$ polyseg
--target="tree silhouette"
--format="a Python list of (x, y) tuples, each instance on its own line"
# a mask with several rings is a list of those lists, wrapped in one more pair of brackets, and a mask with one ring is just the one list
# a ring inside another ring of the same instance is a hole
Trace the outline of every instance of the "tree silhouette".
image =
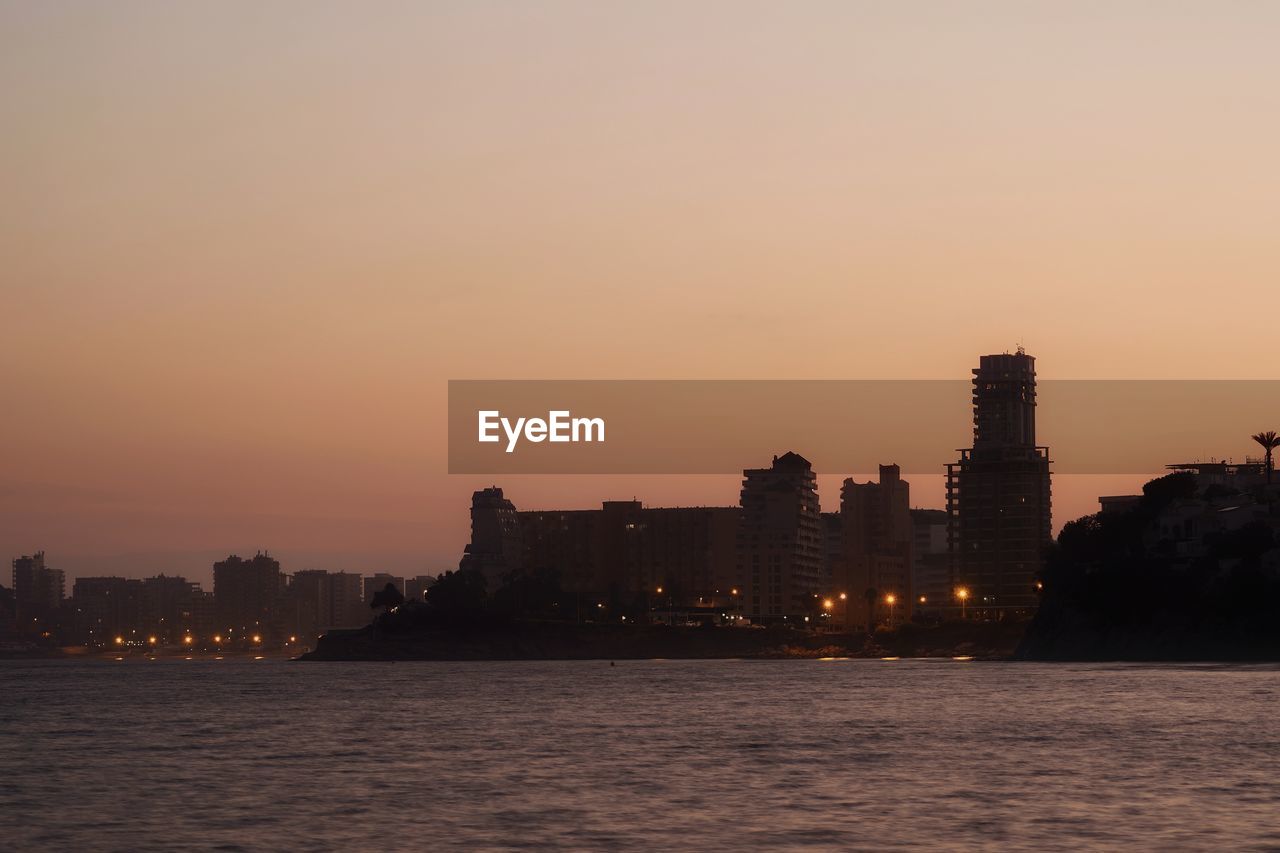
[(869, 634), (874, 632), (875, 625), (874, 614), (875, 605), (879, 596), (878, 591), (873, 587), (865, 590), (864, 595), (867, 605), (867, 630)]
[(451, 616), (471, 617), (477, 614), (484, 609), (487, 597), (486, 590), (487, 582), (483, 573), (473, 568), (444, 572), (426, 592), (426, 603), (439, 613)]
[(382, 589), (375, 592), (370, 602), (371, 609), (383, 608), (384, 612), (389, 612), (404, 603), (405, 598), (398, 588), (392, 583), (388, 582)]
[(1273, 467), (1273, 450), (1280, 445), (1280, 436), (1276, 431), (1272, 430), (1258, 433), (1251, 436), (1252, 439), (1263, 447), (1265, 452), (1265, 474), (1267, 486), (1271, 484)]

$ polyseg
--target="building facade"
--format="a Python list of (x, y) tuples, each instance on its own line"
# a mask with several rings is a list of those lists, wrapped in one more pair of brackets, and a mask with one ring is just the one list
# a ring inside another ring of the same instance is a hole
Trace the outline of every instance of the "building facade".
[(814, 472), (809, 461), (793, 451), (774, 457), (770, 468), (748, 469), (743, 472), (736, 548), (737, 556), (736, 574), (742, 590), (741, 611), (755, 623), (778, 622), (816, 616), (820, 610), (820, 597), (826, 592), (824, 532)]
[(55, 617), (65, 596), (65, 575), (63, 571), (46, 566), (44, 552), (40, 551), (32, 555), (24, 555), (12, 561), (12, 575), (16, 628), (21, 633), (40, 633), (48, 629)]
[(866, 602), (870, 591), (874, 591), (875, 607), (854, 610), (863, 614), (861, 624), (871, 619), (876, 623), (909, 619), (914, 611), (914, 586), (912, 572), (913, 529), (911, 520), (909, 483), (902, 480), (898, 465), (880, 465), (879, 482), (858, 483), (851, 479), (844, 480), (841, 493), (841, 519), (843, 542), (843, 573), (838, 579), (837, 587), (857, 602)]
[(1037, 580), (1051, 533), (1050, 461), (1047, 447), (1036, 444), (1036, 386), (1035, 359), (1020, 348), (1015, 354), (983, 355), (973, 377), (974, 446), (961, 450), (960, 460), (947, 466), (947, 499), (952, 585), (968, 590), (970, 611), (994, 617), (1028, 614), (1038, 606)]
[(910, 513), (912, 525), (912, 574), (914, 605), (918, 612), (934, 615), (949, 614), (959, 606), (951, 585), (950, 563), (948, 541), (948, 517), (945, 510), (931, 509), (912, 509)]
[(283, 596), (285, 591), (285, 578), (281, 571), (279, 562), (266, 553), (260, 553), (247, 560), (234, 555), (213, 565), (214, 594), (218, 631), (225, 632), (229, 637), (278, 636), (284, 630), (277, 617), (282, 615)]
[(471, 508), (471, 537), (458, 568), (477, 570), (484, 574), (489, 592), (499, 587), (505, 575), (520, 570), (524, 545), (515, 505), (505, 497), (501, 488), (495, 486), (473, 492)]

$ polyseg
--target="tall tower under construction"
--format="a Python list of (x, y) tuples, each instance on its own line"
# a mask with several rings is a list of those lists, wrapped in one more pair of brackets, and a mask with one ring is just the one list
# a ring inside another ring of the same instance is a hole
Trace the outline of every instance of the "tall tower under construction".
[(1038, 605), (1037, 581), (1046, 545), (1051, 541), (1050, 461), (1047, 447), (1037, 445), (1035, 429), (1036, 392), (1035, 359), (1019, 348), (1015, 354), (984, 355), (973, 373), (974, 432), (972, 448), (960, 450), (960, 460), (947, 466), (948, 537), (953, 587), (967, 591), (969, 610), (997, 616), (1030, 612)]

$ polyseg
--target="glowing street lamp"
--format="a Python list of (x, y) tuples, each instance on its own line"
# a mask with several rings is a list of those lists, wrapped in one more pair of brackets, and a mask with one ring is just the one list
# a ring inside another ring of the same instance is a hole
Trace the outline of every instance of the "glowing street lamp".
[(892, 628), (894, 621), (894, 605), (896, 604), (897, 596), (891, 593), (885, 596), (885, 602), (889, 607), (890, 611), (889, 616), (889, 627)]
[(961, 602), (962, 616), (962, 620), (966, 619), (965, 611), (967, 601), (970, 596), (970, 591), (965, 587), (959, 587), (956, 591), (956, 596)]

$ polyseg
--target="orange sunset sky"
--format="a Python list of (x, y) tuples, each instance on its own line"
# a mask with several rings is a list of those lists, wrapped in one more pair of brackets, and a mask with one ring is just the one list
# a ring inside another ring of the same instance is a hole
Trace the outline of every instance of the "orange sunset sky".
[[(451, 378), (965, 378), (979, 355), (1025, 344), (1045, 378), (1277, 378), (1280, 223), (1280, 4), (1261, 2), (700, 2), (122, 3), (0, 3), (0, 306), (5, 328), (0, 358), (0, 546), (5, 560), (40, 549), (71, 575), (179, 573), (207, 583), (213, 558), (268, 547), (290, 571), (307, 568), (433, 573), (455, 566), (467, 537), (469, 493), (493, 479), (446, 474), (446, 381)], [(654, 505), (736, 503), (736, 477), (511, 477), (499, 482), (521, 508), (576, 507), (633, 495)], [(1134, 490), (1142, 477), (1057, 477), (1055, 524), (1095, 509), (1097, 495)], [(916, 504), (941, 506), (942, 476), (912, 479)], [(1250, 432), (1280, 424), (1242, 424), (1217, 455), (1244, 457)], [(836, 508), (839, 477), (821, 479), (824, 508)], [(752, 467), (787, 448), (762, 447)]]

